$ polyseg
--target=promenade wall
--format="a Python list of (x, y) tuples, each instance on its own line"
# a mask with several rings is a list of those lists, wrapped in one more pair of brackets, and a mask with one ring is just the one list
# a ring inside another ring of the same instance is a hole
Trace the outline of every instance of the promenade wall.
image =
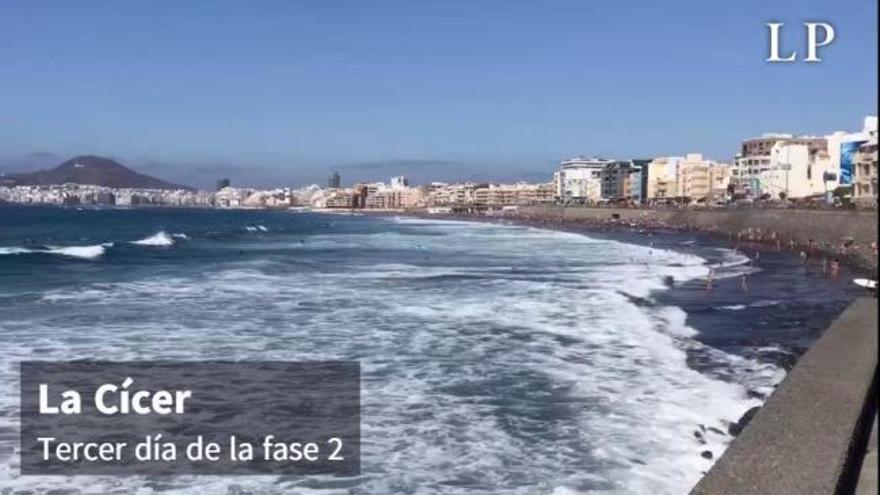
[(876, 413), (876, 382), (878, 339), (878, 310), (876, 298), (862, 298), (856, 300), (829, 328), (800, 360), (771, 397), (692, 492), (696, 495), (721, 494), (755, 495), (762, 494), (830, 494), (853, 493), (867, 447), (873, 418)]

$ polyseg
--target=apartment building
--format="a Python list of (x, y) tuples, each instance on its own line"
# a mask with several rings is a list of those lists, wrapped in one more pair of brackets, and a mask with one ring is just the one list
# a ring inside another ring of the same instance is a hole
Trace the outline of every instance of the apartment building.
[(878, 140), (875, 132), (873, 138), (859, 147), (859, 151), (855, 163), (855, 171), (853, 191), (853, 201), (857, 204), (867, 206), (876, 206), (878, 203)]
[(677, 177), (678, 163), (684, 158), (680, 157), (658, 157), (651, 161), (647, 166), (647, 177), (644, 181), (646, 187), (644, 192), (647, 202), (660, 202), (671, 201), (678, 197), (678, 193), (676, 175)]
[(564, 203), (591, 203), (599, 201), (602, 197), (602, 176), (603, 168), (615, 161), (599, 158), (592, 158), (577, 157), (560, 162), (558, 170), (554, 173), (554, 180), (557, 200)]
[(729, 166), (705, 159), (702, 154), (696, 153), (686, 154), (683, 160), (678, 161), (676, 175), (676, 189), (678, 197), (693, 202), (710, 202), (720, 200), (725, 197), (730, 178)]
[(494, 207), (522, 205), (551, 202), (555, 199), (555, 186), (551, 183), (532, 184), (528, 183), (518, 183), (514, 184), (488, 184), (482, 185), (474, 190), (474, 205), (480, 207)]
[(601, 179), (602, 177), (601, 195), (603, 199), (612, 200), (625, 201), (632, 200), (640, 188), (635, 188), (634, 181), (630, 179), (633, 175), (640, 171), (631, 160), (625, 160), (621, 161), (615, 161), (606, 165), (602, 170)]
[(780, 144), (799, 145), (805, 145), (811, 154), (827, 149), (827, 141), (824, 137), (812, 136), (796, 136), (792, 134), (776, 133), (765, 133), (761, 137), (747, 139), (742, 142), (740, 150), (736, 157), (731, 174), (734, 180), (746, 181), (759, 175), (763, 172), (771, 168), (771, 153), (774, 147)]
[(854, 160), (860, 146), (869, 140), (872, 133), (876, 136), (877, 116), (869, 116), (864, 119), (861, 131), (855, 132), (838, 131), (824, 136), (797, 136), (790, 134), (766, 134), (758, 138), (743, 140), (732, 171), (732, 180), (747, 194), (753, 197), (783, 197), (798, 198), (819, 195), (842, 186), (849, 188), (854, 183)]

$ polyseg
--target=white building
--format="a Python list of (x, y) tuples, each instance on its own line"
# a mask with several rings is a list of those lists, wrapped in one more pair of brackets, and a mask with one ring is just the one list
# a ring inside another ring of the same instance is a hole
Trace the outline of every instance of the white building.
[(784, 197), (792, 199), (805, 198), (813, 196), (819, 196), (838, 187), (838, 175), (835, 166), (826, 151), (822, 150), (812, 151), (808, 145), (788, 142), (778, 142), (771, 148), (769, 165), (762, 170), (756, 179), (760, 186), (761, 195), (766, 195), (773, 199), (778, 199)]
[(554, 175), (554, 180), (557, 200), (564, 202), (585, 203), (598, 202), (602, 197), (602, 170), (608, 165), (615, 161), (606, 159), (577, 157), (560, 162), (559, 169)]
[(391, 189), (402, 189), (407, 188), (409, 184), (408, 179), (404, 175), (399, 176), (391, 177), (390, 184)]
[(878, 123), (877, 116), (868, 116), (864, 118), (862, 130), (858, 132), (837, 131), (826, 136), (828, 154), (831, 162), (830, 166), (831, 170), (837, 173), (837, 179), (834, 187), (840, 185), (849, 186), (853, 184), (855, 171), (854, 162), (859, 146), (870, 140), (872, 135), (876, 136)]

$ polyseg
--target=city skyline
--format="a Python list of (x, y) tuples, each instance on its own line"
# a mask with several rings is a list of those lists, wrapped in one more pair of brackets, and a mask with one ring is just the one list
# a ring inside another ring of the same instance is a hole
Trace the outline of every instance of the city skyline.
[[(842, 2), (816, 1), (807, 8), (793, 1), (775, 3), (640, 5), (638, 9), (563, 1), (550, 9), (534, 4), (509, 5), (500, 3), (424, 5), (389, 3), (380, 6), (270, 3), (251, 6), (230, 3), (125, 5), (97, 2), (77, 7), (60, 3), (48, 11), (25, 3), (0, 6), (0, 74), (0, 172), (27, 171), (79, 154), (110, 155), (142, 171), (204, 188), (223, 175), (249, 185), (323, 183), (331, 170), (339, 170), (345, 180), (371, 180), (403, 173), (420, 182), (427, 179), (532, 180), (568, 156), (649, 157), (699, 152), (718, 161), (730, 161), (740, 140), (767, 132), (818, 134), (848, 129), (876, 107), (876, 4), (861, 0)], [(834, 24), (838, 38), (825, 50), (822, 64), (766, 64), (767, 21), (786, 22), (782, 43), (787, 51), (800, 40), (805, 13)]]

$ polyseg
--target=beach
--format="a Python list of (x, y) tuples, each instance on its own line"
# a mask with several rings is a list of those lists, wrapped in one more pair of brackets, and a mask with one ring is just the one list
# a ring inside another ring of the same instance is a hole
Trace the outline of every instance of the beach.
[(726, 450), (744, 413), (762, 404), (799, 356), (852, 298), (853, 290), (845, 274), (830, 278), (786, 251), (767, 251), (756, 264), (753, 251), (688, 232), (592, 229), (447, 220), (281, 212), (163, 209), (97, 210), (3, 207), (0, 251), (1, 300), (6, 310), (0, 331), (8, 344), (0, 355), (4, 403), (0, 417), (0, 441), (10, 448), (16, 436), (16, 362), (23, 359), (264, 359), (273, 360), (354, 359), (363, 363), (363, 474), (345, 479), (174, 477), (159, 482), (143, 479), (17, 477), (14, 455), (0, 457), (0, 487), (19, 489), (81, 487), (186, 493), (237, 488), (259, 494), (311, 489), (319, 493), (413, 492), (422, 489), (452, 493), (687, 492)]

